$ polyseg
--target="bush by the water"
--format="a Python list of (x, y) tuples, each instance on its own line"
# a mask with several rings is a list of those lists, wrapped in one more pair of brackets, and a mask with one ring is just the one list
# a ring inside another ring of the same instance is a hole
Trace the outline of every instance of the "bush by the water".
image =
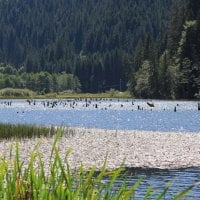
[(28, 89), (20, 89), (8, 88), (4, 88), (6, 89), (1, 89), (0, 92), (0, 97), (4, 97), (17, 98), (25, 98), (29, 97), (29, 98), (33, 96), (34, 94), (34, 92)]

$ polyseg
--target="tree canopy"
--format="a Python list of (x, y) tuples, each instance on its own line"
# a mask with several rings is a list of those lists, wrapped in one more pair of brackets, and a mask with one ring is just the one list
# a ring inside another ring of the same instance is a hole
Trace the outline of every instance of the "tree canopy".
[[(13, 66), (19, 72), (22, 68), (25, 73), (37, 74), (48, 73), (52, 78), (54, 74), (70, 74), (75, 77), (80, 81), (80, 89), (84, 92), (101, 92), (112, 88), (120, 90), (125, 90), (128, 88), (133, 95), (145, 98), (194, 98), (200, 96), (200, 74), (199, 63), (200, 55), (199, 6), (195, 0), (145, 0), (141, 1), (137, 0), (62, 0), (55, 1), (51, 0), (0, 0), (0, 64)], [(10, 71), (10, 76), (16, 72)], [(41, 89), (45, 86), (41, 85)]]

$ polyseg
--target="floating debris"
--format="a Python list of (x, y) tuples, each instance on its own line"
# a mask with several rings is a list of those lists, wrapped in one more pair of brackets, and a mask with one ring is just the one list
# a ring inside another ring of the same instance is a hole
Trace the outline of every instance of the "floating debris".
[(154, 103), (152, 102), (147, 102), (147, 105), (151, 107), (155, 107)]

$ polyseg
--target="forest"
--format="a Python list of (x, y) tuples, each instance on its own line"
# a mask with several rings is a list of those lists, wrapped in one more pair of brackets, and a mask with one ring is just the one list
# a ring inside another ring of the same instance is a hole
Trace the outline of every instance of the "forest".
[(50, 0), (0, 0), (0, 88), (10, 87), (19, 88), (28, 88), (35, 91), (52, 92), (64, 90), (70, 90), (94, 93), (103, 92), (112, 88), (121, 91), (128, 90), (133, 96), (138, 98), (189, 99), (200, 98), (200, 5), (194, 0), (117, 0), (60, 0), (56, 1)]
[(13, 88), (28, 89), (37, 92), (41, 94), (44, 94), (52, 92), (56, 93), (65, 91), (66, 92), (80, 92), (81, 87), (80, 82), (78, 78), (72, 74), (66, 73), (65, 72), (59, 73), (55, 73), (51, 74), (45, 71), (37, 72), (36, 73), (30, 72), (29, 73), (25, 72), (20, 69), (18, 70), (10, 66), (1, 66), (0, 69), (0, 88)]

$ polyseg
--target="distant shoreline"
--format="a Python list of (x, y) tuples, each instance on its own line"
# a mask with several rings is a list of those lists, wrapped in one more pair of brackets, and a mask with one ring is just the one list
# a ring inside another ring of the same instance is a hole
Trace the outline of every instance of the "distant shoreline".
[(116, 89), (113, 93), (112, 91), (107, 91), (99, 93), (88, 93), (68, 92), (64, 92), (66, 91), (60, 92), (56, 92), (58, 93), (52, 92), (44, 94), (38, 94), (38, 93), (31, 90), (25, 89), (7, 88), (3, 88), (5, 89), (0, 89), (0, 100), (14, 100), (25, 99), (23, 100), (30, 99), (40, 100), (43, 99), (76, 99), (80, 98), (85, 99), (85, 98), (98, 99), (131, 99), (138, 100), (143, 99), (149, 101), (147, 100), (152, 100), (181, 101), (195, 101), (199, 102), (200, 100), (199, 98), (187, 99), (181, 99), (165, 98), (159, 97), (161, 98), (142, 98), (131, 95), (130, 92), (126, 91), (121, 92), (117, 90)]

